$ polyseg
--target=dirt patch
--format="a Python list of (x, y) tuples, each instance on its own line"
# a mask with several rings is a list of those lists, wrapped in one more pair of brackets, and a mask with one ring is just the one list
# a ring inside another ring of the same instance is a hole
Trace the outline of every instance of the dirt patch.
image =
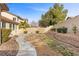
[(8, 41), (4, 43), (0, 46), (0, 56), (15, 56), (18, 52), (19, 46), (15, 39), (16, 38), (13, 38)]
[(38, 56), (53, 56), (62, 55), (62, 54), (55, 50), (52, 50), (44, 41), (43, 43), (43, 38), (45, 38), (41, 35), (37, 34), (30, 34), (25, 37), (28, 39), (25, 39), (35, 46), (37, 53)]

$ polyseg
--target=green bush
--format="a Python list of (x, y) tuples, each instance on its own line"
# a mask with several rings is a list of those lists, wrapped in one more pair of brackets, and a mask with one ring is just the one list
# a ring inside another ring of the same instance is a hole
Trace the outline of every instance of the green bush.
[(77, 26), (74, 26), (72, 29), (74, 33), (75, 35), (77, 31)]
[(1, 34), (1, 30), (2, 30), (2, 43), (3, 43), (9, 40), (9, 35), (11, 31), (11, 29), (6, 29), (0, 29), (0, 32)]
[(23, 28), (24, 29), (30, 27), (30, 26), (26, 21), (25, 19), (23, 22), (22, 20), (19, 24), (19, 29)]
[(57, 28), (57, 32), (60, 33), (67, 33), (67, 28), (65, 27), (61, 27), (63, 28)]

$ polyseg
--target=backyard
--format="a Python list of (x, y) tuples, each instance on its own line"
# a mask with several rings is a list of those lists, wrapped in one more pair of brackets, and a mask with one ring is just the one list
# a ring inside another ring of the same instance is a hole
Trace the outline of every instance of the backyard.
[[(58, 33), (54, 31), (50, 30), (49, 30), (46, 32), (39, 32), (42, 31), (36, 28), (38, 30), (32, 30), (32, 28), (29, 28), (30, 30), (31, 31), (27, 30), (23, 30), (23, 29), (19, 31), (16, 31), (21, 34), (18, 34), (16, 37), (16, 35), (11, 38), (9, 38), (11, 39), (1, 45), (0, 48), (0, 55), (17, 55), (18, 54), (20, 50), (20, 48), (25, 49), (21, 52), (20, 53), (23, 54), (26, 50), (26, 54), (28, 50), (27, 51), (26, 46), (29, 50), (30, 48), (27, 47), (28, 43), (27, 45), (27, 42), (31, 43), (28, 45), (33, 44), (32, 45), (35, 49), (36, 50), (36, 54), (39, 56), (63, 56), (61, 55), (66, 56), (72, 56), (79, 55), (79, 45), (78, 47), (79, 43), (79, 39), (78, 41), (79, 37), (78, 36), (79, 34), (78, 33), (74, 34), (75, 33)], [(49, 27), (45, 29), (42, 30), (44, 31), (49, 28)], [(24, 44), (23, 44), (22, 40), (24, 40)], [(20, 40), (21, 38), (21, 42)], [(24, 55), (26, 55), (25, 53)]]
[[(70, 8), (68, 5), (69, 8), (67, 8), (65, 4), (60, 4), (56, 3), (52, 4), (38, 4), (40, 3), (32, 5), (30, 4), (20, 4), (16, 6), (15, 2), (14, 4), (9, 4), (7, 5), (10, 7), (8, 8), (6, 4), (0, 4), (0, 5), (2, 8), (0, 20), (0, 55), (3, 56), (79, 56), (79, 15), (77, 15), (73, 17), (71, 17), (68, 15), (71, 9)], [(9, 9), (9, 8), (12, 8), (11, 10), (15, 11), (13, 13), (7, 12), (5, 11), (9, 11)], [(35, 8), (31, 8), (29, 7), (28, 9), (27, 5), (32, 6), (30, 7), (34, 7)], [(21, 14), (19, 15), (14, 15), (16, 14)], [(15, 6), (17, 7), (13, 7), (13, 5)], [(46, 5), (50, 5), (50, 7), (48, 6)], [(47, 8), (44, 10), (42, 9)], [(20, 7), (21, 5), (22, 7), (22, 8)], [(25, 5), (26, 7), (26, 8), (24, 7)], [(71, 3), (70, 5), (72, 6)], [(25, 17), (20, 17), (23, 16)], [(2, 12), (3, 10), (4, 12)], [(13, 10), (14, 9), (16, 10)], [(27, 10), (29, 11), (26, 11)]]

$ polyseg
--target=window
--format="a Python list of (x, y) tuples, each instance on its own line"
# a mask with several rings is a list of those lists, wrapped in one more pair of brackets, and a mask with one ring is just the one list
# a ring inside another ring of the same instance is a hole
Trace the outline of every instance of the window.
[(15, 24), (13, 24), (13, 31), (15, 28)]
[(16, 21), (16, 18), (13, 18), (13, 21)]
[(0, 23), (0, 29), (1, 27), (1, 21)]
[(9, 24), (9, 28), (12, 29), (12, 24)]
[(6, 23), (4, 22), (2, 22), (2, 28), (6, 28)]

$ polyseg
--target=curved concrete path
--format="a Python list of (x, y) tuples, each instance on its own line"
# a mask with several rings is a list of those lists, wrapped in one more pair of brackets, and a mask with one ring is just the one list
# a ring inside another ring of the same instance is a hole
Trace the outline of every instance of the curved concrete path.
[(35, 48), (31, 45), (33, 44), (31, 44), (25, 40), (25, 35), (23, 34), (22, 34), (18, 35), (18, 37), (16, 39), (17, 43), (18, 41), (19, 46), (19, 50), (17, 54), (17, 56), (36, 56), (37, 55), (36, 52)]

